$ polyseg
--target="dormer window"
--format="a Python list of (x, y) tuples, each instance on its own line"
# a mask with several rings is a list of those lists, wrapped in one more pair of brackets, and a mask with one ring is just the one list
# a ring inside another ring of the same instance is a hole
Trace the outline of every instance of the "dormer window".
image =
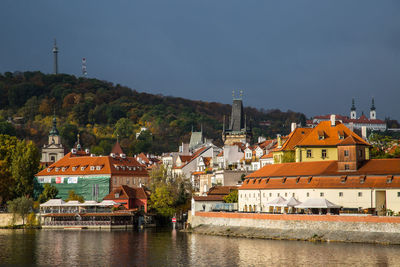
[(257, 179), (253, 179), (253, 184), (255, 184), (256, 180)]
[(86, 169), (87, 165), (86, 166), (82, 166), (81, 169), (81, 171), (84, 171)]
[(366, 183), (365, 182), (366, 176), (364, 175), (365, 176), (360, 176), (360, 184)]
[(72, 171), (76, 171), (78, 167), (79, 166), (74, 166), (73, 168), (72, 166)]
[(392, 183), (393, 177), (393, 175), (388, 175), (387, 178), (386, 182), (388, 183)]
[(339, 139), (344, 139), (345, 135), (344, 137), (344, 131), (338, 131), (338, 135)]
[(287, 178), (285, 177), (283, 178), (282, 179), (282, 183), (284, 184), (285, 183)]
[(103, 166), (104, 165), (98, 165), (100, 166), (96, 166), (96, 170), (101, 170)]
[(267, 178), (266, 180), (266, 184), (269, 182), (270, 178)]
[(116, 192), (115, 194), (115, 198), (119, 198), (120, 195), (119, 192)]
[(58, 167), (56, 167), (55, 170), (57, 172), (61, 169)]
[(90, 170), (93, 171), (95, 170), (95, 166), (90, 166)]
[(308, 183), (311, 183), (312, 179), (312, 177), (311, 175), (308, 179)]
[(347, 176), (342, 176), (341, 179), (341, 183), (345, 183), (347, 180)]
[(297, 177), (296, 179), (296, 183), (299, 183), (300, 179), (300, 177)]
[(320, 140), (324, 140), (325, 139), (325, 135), (324, 131), (318, 131), (318, 139)]
[(47, 172), (49, 172), (55, 168), (53, 167), (49, 167), (47, 170)]
[(66, 167), (62, 167), (62, 171), (64, 172), (67, 168)]

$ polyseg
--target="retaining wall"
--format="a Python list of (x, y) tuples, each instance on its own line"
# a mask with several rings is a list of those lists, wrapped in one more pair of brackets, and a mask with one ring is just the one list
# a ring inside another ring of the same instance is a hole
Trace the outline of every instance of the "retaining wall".
[(363, 216), (324, 215), (267, 214), (247, 213), (208, 212), (196, 212), (191, 221), (192, 228), (201, 225), (235, 227), (261, 228), (268, 229), (295, 230), (303, 229), (306, 230), (340, 231), (363, 232), (400, 233), (400, 217)]
[[(12, 224), (12, 216), (14, 216), (10, 213), (0, 213), (0, 227), (4, 227), (8, 226)], [(18, 225), (22, 225), (22, 219), (17, 216), (15, 224)]]

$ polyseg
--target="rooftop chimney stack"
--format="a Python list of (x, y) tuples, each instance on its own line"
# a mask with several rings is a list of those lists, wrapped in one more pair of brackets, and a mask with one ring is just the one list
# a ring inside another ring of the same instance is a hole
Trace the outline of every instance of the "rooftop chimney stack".
[(333, 128), (336, 124), (336, 118), (335, 114), (332, 114), (330, 117), (331, 125)]
[(291, 125), (291, 132), (292, 132), (296, 129), (297, 125), (295, 122), (292, 122)]

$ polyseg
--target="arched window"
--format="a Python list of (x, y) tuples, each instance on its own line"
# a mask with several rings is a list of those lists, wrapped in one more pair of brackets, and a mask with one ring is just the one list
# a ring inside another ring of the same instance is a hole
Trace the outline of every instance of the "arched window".
[(244, 205), (244, 211), (247, 212), (247, 205), (248, 204)]
[(55, 162), (55, 156), (51, 156), (50, 159), (51, 162)]

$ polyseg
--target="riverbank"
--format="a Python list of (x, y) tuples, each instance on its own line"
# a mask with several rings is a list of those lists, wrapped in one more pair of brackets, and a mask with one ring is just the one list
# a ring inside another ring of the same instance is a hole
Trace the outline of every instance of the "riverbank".
[(301, 215), (279, 214), (258, 214), (234, 213), (212, 212), (198, 212), (191, 219), (191, 226), (193, 227), (190, 232), (199, 234), (224, 236), (268, 239), (287, 240), (317, 241), (326, 242), (345, 242), (360, 243), (383, 244), (400, 245), (400, 218), (396, 217), (356, 216), (322, 215)]
[(227, 226), (204, 225), (200, 225), (185, 232), (207, 235), (223, 236), (230, 237), (251, 238), (275, 240), (291, 240), (300, 241), (323, 242), (335, 242), (358, 243), (383, 244), (386, 245), (400, 245), (400, 233), (365, 232), (343, 231), (316, 230), (302, 229), (272, 229), (249, 227)]

